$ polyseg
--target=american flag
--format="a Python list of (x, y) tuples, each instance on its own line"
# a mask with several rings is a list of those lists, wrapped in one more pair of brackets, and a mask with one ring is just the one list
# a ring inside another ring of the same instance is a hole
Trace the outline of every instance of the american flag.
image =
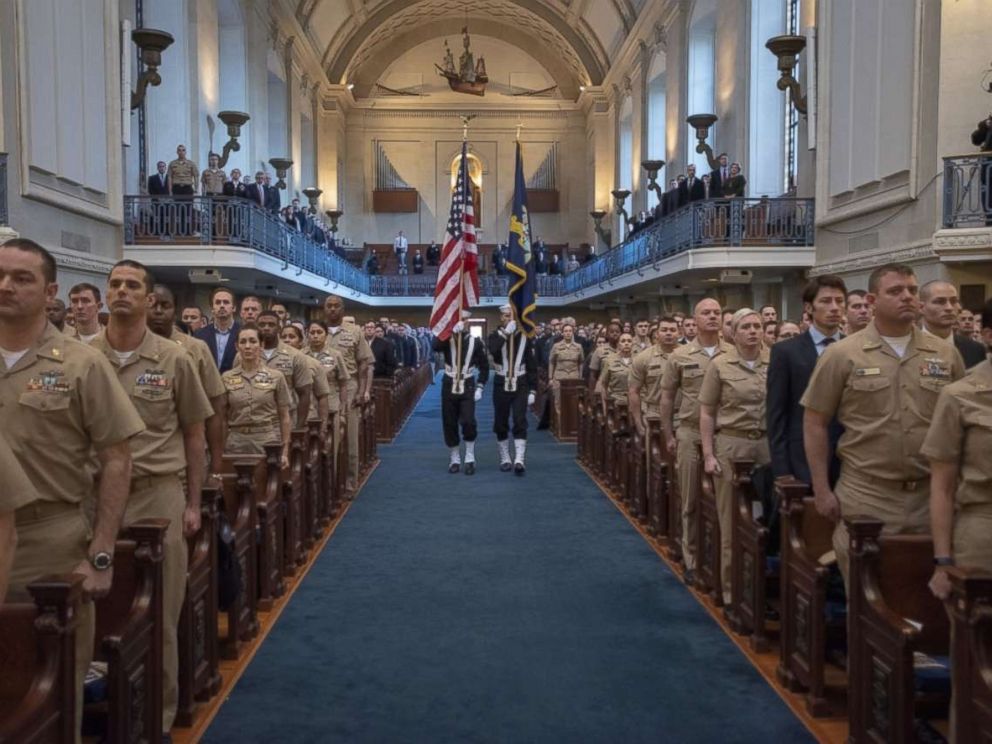
[(478, 304), (479, 291), (478, 274), (478, 249), (476, 241), (472, 196), (467, 174), (467, 142), (463, 142), (461, 157), (439, 269), (430, 324), (432, 333), (443, 341), (449, 337), (455, 324), (460, 321), (461, 309)]

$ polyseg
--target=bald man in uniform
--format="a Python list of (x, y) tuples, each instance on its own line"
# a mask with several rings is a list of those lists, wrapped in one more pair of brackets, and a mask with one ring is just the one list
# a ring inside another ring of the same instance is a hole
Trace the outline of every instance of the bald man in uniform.
[[(131, 470), (130, 439), (144, 429), (144, 424), (101, 353), (63, 335), (48, 322), (45, 313), (46, 300), (57, 295), (56, 267), (52, 254), (33, 241), (18, 237), (0, 246), (0, 350), (0, 430), (35, 490), (36, 497), (15, 511), (18, 542), (10, 582), (10, 592), (23, 592), (29, 583), (52, 573), (81, 573), (85, 600), (80, 609), (76, 638), (76, 722), (81, 725), (83, 681), (93, 654), (95, 615), (91, 599), (105, 595), (111, 587), (116, 540), (127, 501)], [(95, 518), (90, 522), (83, 515), (83, 503), (95, 500)], [(85, 466), (95, 454), (102, 475), (97, 482), (95, 468)]]
[[(213, 412), (191, 356), (175, 343), (152, 332), (147, 325), (147, 313), (156, 300), (149, 271), (138, 262), (123, 259), (114, 266), (109, 276), (106, 296), (111, 314), (106, 331), (90, 345), (105, 355), (147, 428), (132, 441), (133, 470), (130, 485), (130, 496), (124, 518), (125, 526), (146, 518), (166, 519), (170, 521), (163, 547), (163, 707), (162, 734), (167, 735), (172, 727), (178, 701), (178, 626), (186, 589), (188, 554), (185, 538), (193, 537), (200, 529), (200, 499), (205, 473), (205, 422)], [(185, 469), (185, 492), (179, 474)]]
[(349, 378), (345, 384), (346, 398), (346, 426), (348, 453), (347, 497), (352, 498), (357, 487), (359, 460), (358, 444), (359, 438), (359, 406), (369, 402), (374, 360), (373, 354), (360, 329), (352, 324), (345, 323), (343, 298), (331, 294), (326, 298), (324, 306), (328, 333), (325, 345), (341, 352)]
[[(841, 516), (869, 516), (884, 521), (883, 534), (926, 534), (929, 530), (930, 473), (926, 459), (920, 452), (941, 389), (964, 375), (963, 359), (953, 346), (915, 327), (918, 310), (918, 284), (911, 266), (887, 263), (871, 273), (867, 298), (875, 317), (863, 331), (831, 344), (821, 355), (800, 403), (805, 407), (803, 434), (817, 512), (837, 522), (832, 541), (846, 585), (849, 577), (849, 536)], [(842, 466), (836, 487), (831, 487), (829, 476), (830, 447), (827, 427), (834, 417), (844, 428), (836, 450)]]
[[(660, 414), (667, 452), (675, 457), (681, 504), (682, 538), (682, 551), (685, 568), (684, 581), (692, 586), (697, 559), (695, 552), (695, 538), (697, 530), (697, 505), (701, 490), (699, 450), (701, 443), (699, 424), (700, 418), (699, 394), (705, 372), (713, 358), (734, 348), (720, 339), (722, 326), (721, 307), (717, 300), (709, 298), (698, 301), (693, 312), (698, 335), (690, 342), (681, 346), (669, 356), (662, 376)], [(680, 392), (681, 398), (678, 413), (677, 432), (674, 424), (675, 400)]]

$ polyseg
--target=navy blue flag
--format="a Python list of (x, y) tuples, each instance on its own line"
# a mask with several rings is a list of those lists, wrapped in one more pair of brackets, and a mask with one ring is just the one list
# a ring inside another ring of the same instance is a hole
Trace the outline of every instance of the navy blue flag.
[(537, 299), (534, 261), (532, 251), (526, 185), (523, 170), (521, 147), (517, 141), (516, 152), (515, 185), (510, 224), (506, 267), (510, 273), (512, 283), (510, 287), (508, 297), (518, 328), (529, 338), (533, 337), (535, 330), (535, 322), (531, 316), (536, 307)]

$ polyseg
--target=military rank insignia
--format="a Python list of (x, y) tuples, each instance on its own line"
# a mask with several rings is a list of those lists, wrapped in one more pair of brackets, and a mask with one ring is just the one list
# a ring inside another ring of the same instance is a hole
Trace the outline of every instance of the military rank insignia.
[(144, 373), (140, 374), (136, 379), (136, 385), (143, 387), (150, 387), (162, 389), (168, 389), (171, 385), (171, 381), (164, 370), (154, 370), (146, 369)]
[(950, 372), (948, 368), (948, 363), (938, 358), (928, 358), (923, 360), (920, 366), (920, 375), (923, 377), (928, 377), (942, 379), (950, 378)]
[(33, 392), (68, 393), (70, 389), (69, 383), (64, 380), (64, 372), (60, 369), (53, 369), (40, 372), (39, 376), (28, 380), (27, 387), (27, 391)]

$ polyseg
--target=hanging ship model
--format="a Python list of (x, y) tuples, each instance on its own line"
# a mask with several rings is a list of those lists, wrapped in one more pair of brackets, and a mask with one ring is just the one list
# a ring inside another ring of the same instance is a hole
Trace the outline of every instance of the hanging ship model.
[(451, 49), (445, 40), (445, 57), (443, 66), (435, 64), (439, 74), (446, 79), (452, 91), (471, 95), (484, 96), (488, 79), (484, 57), (480, 56), (476, 63), (470, 48), (470, 38), (466, 27), (462, 28), (464, 50), (456, 67)]

